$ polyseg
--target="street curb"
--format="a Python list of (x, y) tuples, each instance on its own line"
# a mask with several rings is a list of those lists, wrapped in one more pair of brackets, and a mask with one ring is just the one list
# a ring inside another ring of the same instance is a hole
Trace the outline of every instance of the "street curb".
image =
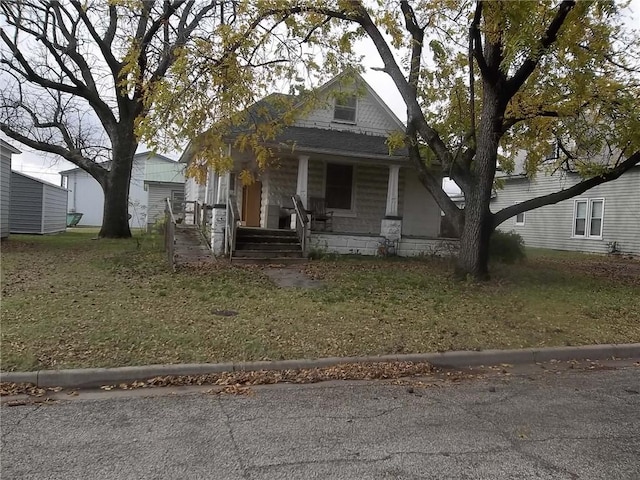
[(601, 360), (613, 358), (631, 358), (640, 357), (640, 343), (634, 344), (611, 344), (507, 350), (453, 351), (438, 353), (392, 355), (356, 357), (332, 357), (316, 359), (246, 362), (214, 364), (186, 364), (135, 366), (126, 367), (55, 370), (43, 370), (31, 372), (0, 372), (0, 382), (31, 383), (41, 387), (88, 388), (147, 380), (154, 377), (200, 375), (226, 372), (268, 370), (273, 371), (320, 368), (333, 366), (339, 364), (395, 362), (426, 362), (438, 367), (467, 367), (488, 366), (500, 364), (531, 364), (556, 360), (560, 361), (575, 360)]

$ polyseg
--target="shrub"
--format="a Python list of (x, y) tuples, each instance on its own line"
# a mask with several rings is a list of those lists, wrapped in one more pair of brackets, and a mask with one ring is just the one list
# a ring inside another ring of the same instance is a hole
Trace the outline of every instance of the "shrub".
[(524, 241), (520, 235), (515, 231), (505, 232), (496, 229), (492, 235), (490, 240), (489, 255), (491, 260), (511, 264), (525, 259)]

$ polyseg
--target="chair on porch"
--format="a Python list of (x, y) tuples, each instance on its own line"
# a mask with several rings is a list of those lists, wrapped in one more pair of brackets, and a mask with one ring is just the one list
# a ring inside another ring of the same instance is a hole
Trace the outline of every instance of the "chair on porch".
[(333, 211), (326, 211), (326, 203), (324, 198), (314, 197), (309, 198), (309, 210), (311, 213), (311, 230), (333, 231)]

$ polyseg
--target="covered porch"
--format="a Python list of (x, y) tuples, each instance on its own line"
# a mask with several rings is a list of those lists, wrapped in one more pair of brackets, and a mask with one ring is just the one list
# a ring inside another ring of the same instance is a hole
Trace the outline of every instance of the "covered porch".
[[(304, 257), (312, 250), (343, 254), (386, 255), (390, 254), (413, 255), (435, 252), (442, 241), (439, 237), (440, 211), (434, 201), (417, 179), (414, 171), (407, 165), (406, 157), (363, 155), (333, 155), (321, 152), (302, 152), (297, 155), (287, 155), (280, 158), (268, 170), (259, 171), (251, 159), (239, 155), (232, 172), (221, 175), (212, 174), (216, 199), (213, 210), (212, 245), (215, 254), (234, 256), (237, 227), (248, 227), (271, 230), (288, 230), (297, 232)], [(255, 181), (248, 185), (243, 185), (239, 174), (242, 169), (251, 171)]]

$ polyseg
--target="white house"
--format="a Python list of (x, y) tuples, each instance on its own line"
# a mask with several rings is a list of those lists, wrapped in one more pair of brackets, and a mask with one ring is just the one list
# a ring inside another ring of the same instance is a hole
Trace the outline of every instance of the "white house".
[[(177, 200), (184, 189), (184, 166), (166, 157), (150, 152), (144, 152), (134, 155), (129, 196), (130, 227), (145, 229), (158, 219), (158, 210), (163, 208), (164, 195), (171, 196), (174, 190)], [(101, 226), (103, 217), (104, 197), (102, 189), (98, 182), (86, 172), (79, 168), (60, 172), (62, 179), (62, 186), (68, 189), (68, 207), (70, 212), (83, 214), (78, 226)]]
[[(390, 245), (399, 255), (414, 255), (432, 252), (440, 243), (440, 210), (435, 201), (420, 182), (408, 159), (406, 150), (390, 152), (386, 142), (390, 133), (403, 132), (406, 128), (361, 76), (356, 76), (355, 82), (343, 82), (343, 76), (338, 76), (315, 92), (320, 99), (319, 106), (296, 121), (292, 126), (284, 128), (269, 145), (278, 157), (264, 170), (259, 169), (253, 154), (233, 148), (233, 138), (228, 139), (234, 164), (232, 171), (220, 175), (210, 171), (207, 184), (201, 187), (189, 179), (185, 189), (187, 200), (214, 203), (213, 236), (216, 237), (216, 225), (220, 226), (237, 210), (239, 225), (259, 229), (295, 229), (296, 221), (291, 195), (298, 195), (311, 219), (303, 246), (338, 253), (379, 254), (381, 246)], [(225, 248), (218, 229), (218, 241), (213, 237), (214, 253), (218, 254), (235, 248), (232, 241)], [(249, 169), (256, 181), (249, 185), (243, 185), (239, 173)], [(269, 102), (278, 96), (269, 96), (253, 107), (256, 111), (272, 108)], [(181, 157), (180, 162), (192, 161), (194, 147), (190, 146)], [(233, 238), (234, 225), (227, 225), (225, 239)]]
[[(620, 253), (640, 255), (640, 164), (625, 173), (616, 180), (601, 184), (576, 197), (520, 214), (504, 222), (498, 228), (504, 231), (515, 231), (521, 235), (526, 245), (532, 247), (600, 253)], [(532, 179), (523, 174), (504, 176), (504, 186), (491, 201), (491, 210), (496, 211), (523, 201), (571, 187), (582, 180), (577, 173), (564, 170), (558, 170), (552, 174), (540, 173)]]

